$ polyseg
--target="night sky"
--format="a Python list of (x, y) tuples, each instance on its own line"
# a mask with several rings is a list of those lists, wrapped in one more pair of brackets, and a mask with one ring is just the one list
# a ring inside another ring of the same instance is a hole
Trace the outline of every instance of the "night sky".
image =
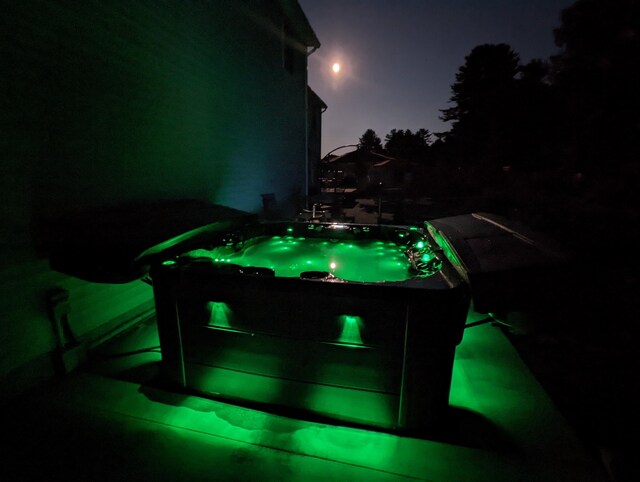
[[(322, 155), (341, 145), (355, 144), (366, 129), (371, 128), (382, 138), (393, 128), (415, 130), (425, 128), (433, 132), (448, 131), (449, 125), (439, 120), (440, 110), (449, 106), (450, 88), (456, 73), (473, 47), (486, 43), (507, 43), (519, 54), (522, 64), (536, 58), (547, 59), (557, 51), (553, 41), (553, 29), (558, 26), (560, 10), (572, 4), (571, 0), (298, 0), (322, 45), (309, 59), (309, 85), (328, 104), (328, 110), (323, 114)], [(333, 74), (332, 66), (336, 61), (342, 65), (339, 74)]]

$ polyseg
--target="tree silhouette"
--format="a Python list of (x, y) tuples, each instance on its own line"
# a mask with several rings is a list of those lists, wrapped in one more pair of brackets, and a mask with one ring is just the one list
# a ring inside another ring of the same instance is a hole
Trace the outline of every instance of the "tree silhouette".
[(615, 170), (620, 164), (637, 161), (640, 154), (640, 15), (640, 3), (636, 0), (579, 0), (561, 13), (561, 26), (554, 31), (556, 45), (561, 49), (560, 53), (552, 58), (554, 79), (564, 111), (563, 136), (569, 159), (576, 169), (599, 170)]
[(389, 155), (400, 158), (409, 160), (422, 161), (426, 159), (431, 138), (431, 134), (429, 130), (422, 128), (414, 133), (410, 129), (402, 130), (392, 129), (385, 137), (385, 150)]
[(465, 64), (459, 68), (455, 81), (451, 88), (452, 94), (450, 101), (454, 106), (442, 110), (441, 120), (453, 122), (450, 136), (458, 148), (458, 156), (462, 162), (482, 163), (487, 170), (505, 163), (510, 163), (512, 147), (510, 132), (514, 124), (513, 100), (519, 65), (519, 56), (506, 44), (485, 44), (475, 47), (465, 59)]
[(367, 151), (382, 152), (383, 149), (380, 137), (371, 129), (367, 129), (364, 134), (360, 137), (358, 145), (360, 149)]
[(558, 102), (553, 87), (550, 82), (550, 68), (549, 63), (538, 59), (533, 59), (527, 64), (520, 67), (511, 100), (511, 125), (508, 132), (511, 138), (512, 146), (512, 156), (511, 165), (520, 170), (538, 170), (550, 168), (557, 162), (558, 156), (557, 121), (559, 113), (557, 107)]
[(453, 121), (453, 126), (471, 116), (484, 115), (497, 103), (504, 104), (505, 97), (513, 83), (518, 72), (519, 62), (519, 57), (507, 44), (484, 44), (474, 48), (469, 55), (465, 57), (465, 64), (459, 68), (455, 83), (451, 86), (452, 96), (449, 101), (455, 104), (452, 108), (441, 110), (442, 114), (441, 119), (445, 121)]

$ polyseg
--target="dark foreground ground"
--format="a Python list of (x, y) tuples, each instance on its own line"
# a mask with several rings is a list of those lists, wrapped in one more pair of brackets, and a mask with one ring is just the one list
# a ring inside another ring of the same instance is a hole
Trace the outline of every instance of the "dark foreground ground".
[(635, 427), (639, 426), (637, 402), (638, 366), (637, 350), (640, 316), (640, 278), (635, 254), (639, 230), (638, 209), (628, 203), (614, 208), (598, 204), (596, 195), (583, 202), (575, 196), (552, 200), (539, 198), (513, 208), (513, 203), (499, 196), (486, 196), (407, 199), (393, 193), (382, 197), (382, 209), (378, 204), (380, 197), (347, 200), (344, 205), (348, 221), (402, 224), (420, 224), (425, 220), (476, 212), (493, 212), (523, 223), (555, 241), (575, 259), (567, 268), (571, 274), (563, 281), (548, 279), (551, 289), (557, 292), (559, 303), (554, 306), (536, 305), (524, 312), (502, 314), (503, 330), (524, 361), (593, 455), (602, 461), (613, 481), (640, 480), (639, 445)]
[(505, 333), (530, 369), (586, 445), (604, 464), (614, 481), (640, 480), (640, 447), (636, 427), (640, 426), (638, 414), (638, 345), (640, 338), (640, 280), (636, 256), (638, 233), (638, 210), (633, 203), (616, 209), (571, 200), (568, 204), (558, 203), (546, 220), (544, 210), (532, 205), (523, 210), (504, 208), (498, 201), (486, 198), (433, 200), (431, 205), (406, 206), (399, 211), (408, 222), (479, 211), (496, 212), (522, 222), (551, 237), (573, 254), (575, 261), (568, 269), (572, 270), (570, 281), (554, 286), (555, 280), (549, 278), (549, 283), (563, 301), (554, 307), (538, 306), (532, 312), (505, 314)]
[(637, 302), (639, 280), (622, 277), (620, 272), (609, 271), (598, 280), (601, 284), (585, 288), (582, 297), (563, 310), (536, 317), (538, 323), (528, 323), (527, 319), (515, 320), (511, 328), (506, 330), (508, 337), (525, 362), (588, 448), (599, 456), (616, 481), (640, 480), (638, 456), (638, 391), (637, 354), (638, 332), (637, 323), (640, 319)]

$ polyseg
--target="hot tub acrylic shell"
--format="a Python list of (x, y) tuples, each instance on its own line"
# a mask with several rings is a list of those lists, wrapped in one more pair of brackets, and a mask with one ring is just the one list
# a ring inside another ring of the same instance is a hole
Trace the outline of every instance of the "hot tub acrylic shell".
[[(468, 287), (442, 254), (436, 252), (443, 266), (433, 275), (391, 282), (345, 282), (331, 278), (309, 279), (275, 276), (267, 270), (252, 270), (203, 258), (181, 257), (153, 266), (151, 270), (163, 358), (163, 377), (174, 386), (211, 397), (272, 407), (294, 414), (309, 414), (367, 426), (427, 433), (444, 420), (447, 408), (455, 347), (460, 342), (469, 302)], [(276, 223), (272, 224), (253, 224), (232, 233), (236, 240), (266, 235), (323, 236), (329, 238), (398, 240), (399, 233), (410, 234), (408, 227), (347, 225), (338, 229), (321, 225)], [(434, 240), (420, 230), (419, 235), (437, 250)], [(229, 241), (226, 234), (214, 240), (214, 246)]]

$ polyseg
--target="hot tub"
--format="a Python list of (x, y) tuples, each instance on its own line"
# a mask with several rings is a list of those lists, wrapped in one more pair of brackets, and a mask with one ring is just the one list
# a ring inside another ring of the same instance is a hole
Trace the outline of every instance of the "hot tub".
[(163, 378), (174, 386), (206, 396), (269, 407), (295, 415), (320, 417), (379, 428), (423, 432), (436, 428), (447, 410), (454, 352), (461, 338), (469, 302), (468, 286), (444, 256), (428, 232), (416, 227), (349, 225), (322, 223), (254, 223), (213, 236), (186, 252), (151, 267), (163, 361)]
[(49, 228), (50, 267), (65, 274), (96, 283), (125, 283), (138, 279), (153, 283), (162, 355), (162, 379), (176, 390), (279, 410), (291, 415), (311, 416), (387, 429), (426, 434), (446, 418), (454, 352), (461, 338), (471, 293), (475, 311), (490, 313), (517, 311), (563, 303), (566, 290), (576, 283), (571, 257), (544, 237), (516, 223), (491, 213), (474, 213), (427, 221), (423, 227), (346, 225), (322, 223), (260, 223), (254, 214), (197, 200), (178, 200), (116, 206), (62, 219)]

